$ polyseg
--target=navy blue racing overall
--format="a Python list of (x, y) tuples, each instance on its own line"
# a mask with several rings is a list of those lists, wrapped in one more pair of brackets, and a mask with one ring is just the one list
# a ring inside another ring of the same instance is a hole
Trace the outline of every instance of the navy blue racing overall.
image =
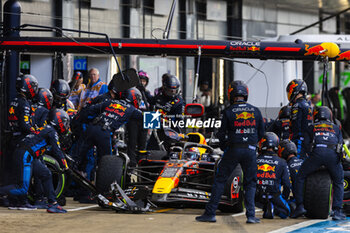
[(255, 204), (254, 200), (256, 188), (256, 173), (257, 169), (256, 164), (256, 145), (263, 136), (264, 134), (264, 122), (260, 110), (253, 105), (243, 102), (236, 102), (223, 111), (222, 123), (217, 136), (221, 142), (221, 147), (225, 152), (219, 164), (212, 189), (211, 197), (209, 202), (206, 206), (205, 215), (214, 216), (224, 190), (227, 179), (235, 169), (239, 162), (243, 170), (244, 184), (244, 198), (247, 217), (255, 217)]
[(280, 140), (289, 139), (289, 134), (290, 134), (289, 130), (290, 124), (290, 119), (279, 119), (275, 121), (274, 121), (269, 129), (270, 132), (274, 132), (279, 138)]
[(28, 134), (37, 132), (36, 131), (36, 130), (33, 123), (32, 117), (32, 113), (31, 102), (24, 97), (23, 95), (19, 94), (17, 96), (10, 104), (8, 115), (8, 119), (10, 130), (12, 134), (11, 142), (11, 146), (13, 149), (20, 140), (22, 139)]
[(303, 195), (304, 185), (306, 177), (315, 171), (321, 166), (324, 165), (327, 169), (330, 174), (331, 178), (333, 182), (334, 191), (333, 200), (333, 209), (341, 209), (343, 199), (344, 191), (343, 185), (344, 177), (343, 169), (340, 157), (336, 151), (338, 143), (341, 145), (343, 141), (342, 135), (339, 127), (333, 123), (329, 121), (319, 121), (313, 125), (313, 136), (313, 148), (310, 156), (305, 160), (300, 169), (297, 176), (296, 189), (296, 204), (299, 205), (303, 203)]
[(312, 108), (311, 107), (304, 97), (300, 97), (294, 101), (291, 111), (290, 132), (290, 139), (294, 142), (297, 147), (298, 157), (304, 160), (307, 156), (309, 146), (311, 142), (309, 136), (309, 132), (307, 132), (313, 122)]
[(303, 162), (303, 160), (296, 157), (296, 156), (292, 156), (287, 162), (290, 174), (292, 185), (292, 192), (295, 199), (295, 187), (296, 183), (297, 175)]
[[(272, 203), (275, 215), (277, 215), (282, 218), (287, 218), (290, 214), (290, 208), (287, 202), (290, 192), (290, 178), (288, 169), (286, 161), (278, 157), (277, 154), (271, 151), (267, 151), (257, 157), (257, 193), (256, 198), (258, 203), (266, 203), (269, 201)], [(283, 186), (283, 191), (281, 194), (281, 186)]]

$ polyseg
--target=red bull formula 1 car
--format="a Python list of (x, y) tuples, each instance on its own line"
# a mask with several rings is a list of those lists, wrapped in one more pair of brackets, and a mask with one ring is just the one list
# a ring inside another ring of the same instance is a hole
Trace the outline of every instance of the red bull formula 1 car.
[[(97, 174), (97, 187), (102, 191), (108, 191), (109, 184), (116, 180), (120, 183), (126, 194), (132, 198), (134, 189), (140, 188), (149, 190), (148, 198), (157, 205), (202, 207), (209, 201), (211, 189), (214, 179), (216, 169), (221, 156), (212, 147), (207, 144), (203, 135), (199, 133), (190, 133), (185, 136), (178, 133), (170, 129), (165, 129), (165, 134), (173, 143), (170, 151), (145, 151), (141, 153), (143, 157), (139, 162), (137, 167), (128, 167), (128, 158), (119, 156), (104, 156), (101, 160), (100, 166), (104, 169), (99, 169), (100, 173)], [(226, 185), (224, 194), (219, 205), (219, 209), (224, 212), (230, 212), (235, 213), (243, 211), (242, 173), (240, 166), (238, 166), (229, 178)], [(113, 169), (115, 172), (115, 167), (122, 168), (118, 174), (107, 172)], [(179, 140), (179, 138), (187, 138), (185, 142)]]

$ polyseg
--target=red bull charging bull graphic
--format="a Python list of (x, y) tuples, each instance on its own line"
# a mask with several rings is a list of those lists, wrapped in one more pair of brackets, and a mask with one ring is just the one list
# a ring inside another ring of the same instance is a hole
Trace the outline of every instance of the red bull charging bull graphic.
[(106, 109), (107, 111), (115, 113), (121, 116), (123, 116), (125, 113), (126, 109), (127, 108), (119, 104), (111, 103)]
[(254, 113), (244, 112), (243, 112), (239, 114), (236, 114), (236, 119), (242, 119), (246, 120), (251, 118), (255, 118), (254, 115)]
[(350, 59), (350, 50), (349, 50), (347, 51), (346, 51), (342, 53), (339, 54), (336, 60), (345, 60), (349, 61)]
[(277, 166), (272, 166), (268, 164), (264, 164), (262, 165), (257, 165), (257, 169), (261, 171), (267, 172), (270, 171), (275, 172), (275, 167)]

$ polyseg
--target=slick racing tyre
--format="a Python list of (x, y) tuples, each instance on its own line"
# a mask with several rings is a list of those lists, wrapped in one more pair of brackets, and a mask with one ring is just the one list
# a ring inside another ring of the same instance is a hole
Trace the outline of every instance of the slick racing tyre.
[(230, 203), (229, 205), (225, 205), (223, 204), (219, 205), (219, 209), (221, 212), (228, 213), (238, 213), (242, 212), (244, 207), (243, 200), (243, 189), (242, 185), (243, 181), (243, 173), (240, 165), (238, 164), (237, 166), (227, 181), (225, 187), (224, 194), (227, 198), (228, 203)]
[(350, 171), (344, 171), (344, 200), (350, 200)]
[(332, 185), (331, 178), (327, 170), (321, 169), (308, 176), (305, 182), (304, 201), (304, 206), (307, 211), (306, 217), (314, 219), (324, 219), (328, 218), (330, 210), (332, 198)]
[[(65, 187), (66, 181), (66, 177), (64, 173), (61, 169), (59, 164), (57, 160), (51, 156), (47, 155), (44, 155), (43, 158), (44, 163), (51, 172), (52, 176), (53, 186), (57, 200), (60, 200), (60, 204), (65, 205), (65, 198), (63, 194)], [(28, 192), (28, 196), (30, 201), (34, 202), (36, 198), (35, 195), (34, 185), (31, 185), (35, 182), (33, 178)]]
[(110, 189), (110, 185), (114, 182), (116, 181), (120, 186), (123, 174), (123, 169), (124, 161), (121, 157), (114, 155), (106, 155), (101, 158), (99, 163), (98, 166), (96, 177), (96, 186), (97, 190), (103, 194), (108, 193)]
[(57, 160), (51, 156), (47, 155), (43, 155), (43, 160), (47, 167), (48, 167), (52, 174), (53, 185), (55, 192), (56, 196), (56, 200), (57, 199), (65, 198), (63, 196), (63, 194), (66, 184), (66, 177), (64, 173), (61, 169), (59, 164)]

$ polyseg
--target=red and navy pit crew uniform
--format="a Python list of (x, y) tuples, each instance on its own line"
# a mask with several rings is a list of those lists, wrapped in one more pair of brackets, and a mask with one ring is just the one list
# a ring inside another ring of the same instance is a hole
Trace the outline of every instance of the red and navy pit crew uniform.
[(254, 200), (256, 188), (256, 173), (257, 169), (256, 164), (256, 145), (263, 136), (264, 134), (264, 122), (260, 110), (253, 105), (243, 102), (238, 102), (233, 104), (224, 110), (220, 128), (217, 134), (221, 144), (221, 147), (225, 152), (218, 166), (218, 169), (212, 189), (211, 197), (209, 202), (206, 206), (205, 215), (214, 216), (217, 208), (227, 180), (239, 162), (243, 170), (245, 198), (246, 216), (249, 217), (255, 217), (255, 204)]
[(332, 179), (334, 188), (333, 199), (333, 209), (341, 209), (343, 199), (344, 191), (343, 185), (344, 177), (343, 169), (340, 157), (336, 151), (336, 146), (343, 143), (343, 140), (340, 128), (335, 124), (328, 121), (321, 121), (314, 124), (312, 128), (313, 149), (309, 157), (305, 160), (300, 169), (297, 176), (296, 187), (296, 204), (299, 205), (303, 203), (303, 193), (304, 185), (306, 177), (315, 171), (321, 166), (324, 165), (327, 169)]
[[(79, 112), (75, 116), (72, 121), (72, 130), (76, 140), (73, 144), (71, 150), (71, 156), (74, 158), (79, 158), (80, 151), (82, 146), (84, 142), (84, 136), (83, 136), (86, 132), (88, 124), (88, 122), (82, 122), (80, 116), (82, 114), (84, 115), (85, 110), (89, 107), (93, 105), (101, 103), (112, 99), (112, 97), (109, 91), (105, 93), (96, 97), (89, 101), (83, 109)], [(87, 153), (86, 155), (87, 159), (87, 163), (86, 168), (87, 177), (91, 177), (91, 175), (95, 166), (95, 159), (94, 152), (93, 148), (90, 148)], [(90, 120), (91, 120), (96, 116), (89, 116)]]
[(304, 97), (302, 97), (295, 100), (292, 106), (291, 112), (290, 131), (290, 139), (295, 143), (297, 147), (298, 157), (304, 160), (307, 156), (308, 150), (310, 143), (309, 132), (308, 132), (313, 122), (312, 108)]
[(28, 134), (37, 132), (36, 131), (36, 130), (33, 123), (32, 117), (32, 113), (31, 102), (24, 97), (23, 95), (19, 94), (17, 96), (10, 104), (8, 115), (8, 117), (9, 127), (12, 134), (11, 145), (14, 146), (22, 139)]
[(292, 183), (292, 190), (294, 198), (295, 198), (295, 187), (296, 183), (297, 175), (303, 162), (303, 160), (296, 157), (297, 156), (292, 156), (287, 162), (289, 170)]
[(29, 134), (23, 139), (22, 139), (14, 153), (14, 158), (12, 172), (13, 170), (13, 175), (17, 183), (1, 187), (0, 188), (0, 194), (22, 197), (26, 196), (28, 191), (32, 175), (40, 180), (43, 186), (45, 194), (49, 203), (53, 203), (56, 201), (51, 172), (41, 160), (42, 155), (49, 146), (50, 149), (62, 168), (66, 168), (67, 166), (63, 152), (61, 151), (57, 133), (53, 127), (48, 125), (36, 134)]
[[(49, 113), (49, 110), (46, 108), (37, 104), (33, 104), (32, 107), (32, 118), (34, 123), (32, 123), (36, 126), (37, 130), (41, 130), (47, 125), (47, 121)], [(40, 178), (36, 176), (36, 173), (34, 173), (34, 178), (35, 192), (37, 200), (42, 200), (44, 197), (44, 193), (42, 185)]]
[(47, 123), (48, 116), (49, 114), (49, 110), (46, 108), (42, 106), (33, 105), (32, 110), (32, 115), (33, 121), (35, 126), (41, 128), (39, 127), (44, 127)]
[[(282, 218), (287, 218), (290, 214), (290, 208), (287, 202), (290, 192), (290, 177), (288, 167), (286, 161), (278, 157), (276, 153), (267, 151), (257, 157), (257, 202), (263, 203), (269, 200), (273, 205), (275, 214)], [(281, 186), (283, 186), (283, 191), (281, 194)]]
[(279, 119), (273, 122), (269, 129), (270, 132), (274, 132), (279, 138), (280, 140), (289, 139), (290, 131), (289, 133), (290, 127), (290, 119), (286, 118), (288, 119)]
[[(94, 116), (94, 119), (89, 123), (85, 133), (83, 136), (83, 143), (81, 147), (77, 161), (81, 163), (86, 155), (89, 149), (96, 145), (98, 158), (103, 157), (101, 156), (112, 154), (112, 133), (127, 122), (128, 120), (133, 118), (135, 119), (142, 120), (142, 112), (134, 107), (123, 100), (109, 100), (104, 102), (86, 107), (82, 113), (81, 113), (80, 117), (86, 120)], [(82, 167), (86, 164), (80, 164), (80, 169), (85, 169)]]

